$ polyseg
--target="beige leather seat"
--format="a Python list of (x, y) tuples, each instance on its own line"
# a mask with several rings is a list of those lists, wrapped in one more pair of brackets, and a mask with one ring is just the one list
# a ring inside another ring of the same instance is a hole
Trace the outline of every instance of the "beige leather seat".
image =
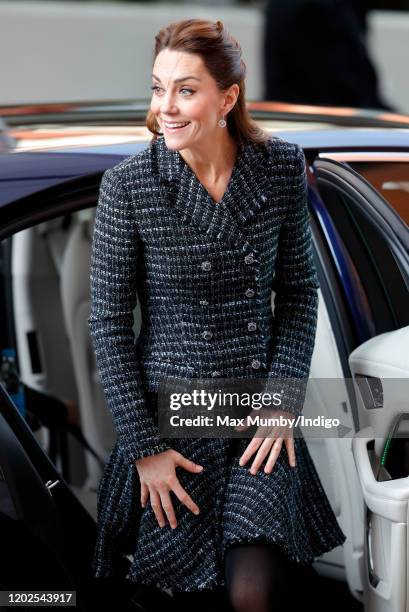
[[(110, 450), (115, 443), (116, 435), (110, 413), (105, 400), (96, 365), (95, 358), (92, 348), (87, 319), (89, 315), (90, 303), (90, 263), (92, 232), (96, 208), (81, 210), (76, 216), (76, 222), (72, 224), (61, 264), (61, 293), (66, 330), (70, 346), (78, 393), (78, 400), (84, 436), (100, 457), (106, 460)], [(84, 486), (96, 489), (101, 476), (101, 469), (97, 460), (87, 451), (86, 456), (88, 478)]]

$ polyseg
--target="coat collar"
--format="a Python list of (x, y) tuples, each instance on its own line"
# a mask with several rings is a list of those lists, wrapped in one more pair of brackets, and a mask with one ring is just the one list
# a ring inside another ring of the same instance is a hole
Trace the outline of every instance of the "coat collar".
[(230, 240), (242, 246), (243, 250), (255, 251), (255, 247), (248, 243), (246, 233), (246, 225), (259, 211), (268, 200), (271, 193), (271, 177), (268, 147), (248, 141), (239, 148), (238, 155), (227, 189), (220, 202), (216, 203), (177, 150), (167, 149), (164, 137), (160, 136), (151, 143), (162, 192), (165, 201), (179, 216), (181, 224), (193, 225), (210, 236), (222, 240)]

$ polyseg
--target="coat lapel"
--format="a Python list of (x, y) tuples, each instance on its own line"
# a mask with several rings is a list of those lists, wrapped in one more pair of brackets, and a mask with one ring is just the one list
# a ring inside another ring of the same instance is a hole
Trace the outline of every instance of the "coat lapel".
[(162, 195), (166, 204), (178, 214), (181, 225), (192, 225), (209, 236), (218, 240), (229, 241), (242, 247), (243, 251), (255, 251), (255, 245), (248, 244), (246, 225), (259, 211), (268, 200), (271, 194), (271, 181), (269, 169), (268, 151), (266, 147), (249, 142), (240, 149), (227, 189), (220, 202), (216, 203), (182, 157), (178, 151), (168, 149), (162, 135), (151, 144), (159, 177)]

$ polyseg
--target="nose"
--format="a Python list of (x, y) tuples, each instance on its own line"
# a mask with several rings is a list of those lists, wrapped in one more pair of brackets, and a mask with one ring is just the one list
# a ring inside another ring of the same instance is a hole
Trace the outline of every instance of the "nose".
[(165, 92), (161, 98), (161, 102), (160, 109), (163, 114), (172, 114), (176, 110), (175, 99), (174, 94), (173, 96), (172, 91), (168, 90), (169, 91)]

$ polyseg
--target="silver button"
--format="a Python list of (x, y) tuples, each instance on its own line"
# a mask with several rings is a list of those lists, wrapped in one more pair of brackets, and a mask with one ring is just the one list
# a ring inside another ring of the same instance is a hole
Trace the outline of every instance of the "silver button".
[(202, 337), (206, 340), (207, 340), (211, 339), (213, 335), (211, 331), (210, 330), (206, 330), (202, 332)]
[(250, 253), (245, 256), (244, 260), (246, 264), (250, 264), (253, 263), (254, 259), (254, 257), (253, 253)]
[(246, 296), (250, 298), (253, 297), (254, 297), (255, 293), (254, 289), (248, 288), (245, 293)]
[(257, 324), (254, 322), (249, 322), (247, 326), (249, 331), (255, 331), (257, 328)]
[(267, 198), (266, 197), (263, 193), (261, 196), (262, 201), (265, 202)]
[(260, 368), (261, 364), (261, 362), (259, 360), (255, 359), (253, 359), (251, 363), (252, 368), (256, 369)]
[(200, 300), (200, 304), (203, 305), (208, 305), (209, 301), (208, 303), (208, 300), (204, 299), (202, 300)]
[(208, 271), (211, 269), (211, 262), (209, 261), (206, 261), (202, 262), (201, 266), (203, 270)]
[(214, 371), (213, 373), (212, 371), (212, 377), (220, 377), (221, 375), (222, 374), (218, 371)]

